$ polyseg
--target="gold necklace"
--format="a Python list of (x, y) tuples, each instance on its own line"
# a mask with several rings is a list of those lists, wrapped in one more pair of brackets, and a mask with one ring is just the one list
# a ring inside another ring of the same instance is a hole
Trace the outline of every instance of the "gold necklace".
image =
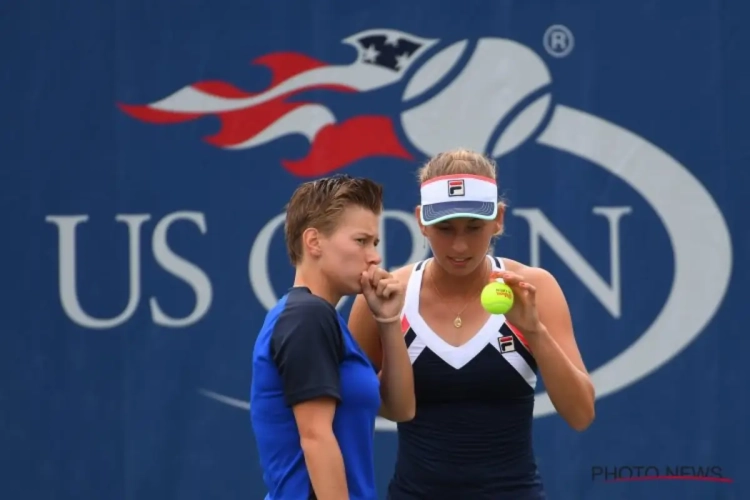
[[(456, 316), (453, 322), (454, 327), (458, 329), (462, 327), (462, 322), (461, 315), (471, 302), (474, 297), (473, 297), (467, 301), (467, 302), (461, 310)], [(434, 276), (430, 273), (430, 280), (434, 288), (442, 301), (445, 302), (445, 300), (439, 290), (434, 280)], [(480, 292), (481, 295), (481, 289)]]

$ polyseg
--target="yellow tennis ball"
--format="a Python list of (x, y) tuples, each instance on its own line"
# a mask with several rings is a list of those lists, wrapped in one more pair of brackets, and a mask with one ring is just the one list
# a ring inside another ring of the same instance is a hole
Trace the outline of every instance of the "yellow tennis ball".
[(506, 284), (495, 281), (487, 284), (484, 288), (481, 295), (481, 303), (485, 310), (491, 314), (506, 314), (512, 308), (514, 301), (514, 295), (512, 289)]

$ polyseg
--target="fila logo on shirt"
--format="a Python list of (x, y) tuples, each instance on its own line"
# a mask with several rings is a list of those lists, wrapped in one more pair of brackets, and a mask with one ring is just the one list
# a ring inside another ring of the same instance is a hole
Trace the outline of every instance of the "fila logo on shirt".
[(448, 193), (449, 197), (465, 196), (465, 185), (463, 179), (457, 180), (448, 180)]
[(506, 353), (515, 352), (516, 348), (515, 349), (515, 344), (513, 336), (505, 336), (503, 337), (499, 337), (498, 340), (499, 346), (502, 353)]

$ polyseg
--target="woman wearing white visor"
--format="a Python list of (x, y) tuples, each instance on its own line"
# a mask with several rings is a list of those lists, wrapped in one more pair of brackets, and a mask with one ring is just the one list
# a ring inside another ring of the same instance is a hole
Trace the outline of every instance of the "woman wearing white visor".
[[(513, 260), (487, 255), (492, 238), (502, 233), (504, 206), (498, 199), (495, 163), (481, 155), (464, 149), (439, 154), (420, 169), (421, 203), (415, 214), (435, 257), (401, 268), (393, 274), (408, 285), (401, 323), (413, 369), (417, 404), (416, 416), (412, 421), (398, 424), (399, 442), (396, 469), (388, 490), (388, 499), (462, 500), (503, 499), (526, 500), (546, 498), (532, 447), (532, 423), (537, 372), (543, 377), (546, 389), (558, 413), (576, 430), (585, 430), (594, 419), (594, 389), (577, 347), (567, 302), (555, 278), (545, 270), (526, 266)], [(383, 362), (376, 324), (363, 298), (357, 297), (349, 319), (349, 328), (378, 370)], [(507, 315), (490, 315), (481, 307), (480, 296), (483, 286), (496, 277), (501, 277), (514, 291), (515, 303)]]

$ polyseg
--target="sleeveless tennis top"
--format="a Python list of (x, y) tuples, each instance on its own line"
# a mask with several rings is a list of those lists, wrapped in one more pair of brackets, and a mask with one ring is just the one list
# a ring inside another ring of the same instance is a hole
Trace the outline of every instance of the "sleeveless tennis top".
[[(409, 355), (413, 367), (417, 407), (415, 419), (398, 424), (398, 451), (395, 471), (388, 490), (389, 500), (475, 500), (492, 499), (537, 500), (545, 497), (532, 446), (532, 425), (537, 366), (521, 334), (506, 322), (504, 315), (492, 315), (474, 337), (460, 347), (454, 347), (443, 340), (428, 326), (419, 313), (420, 290), (427, 261), (421, 261), (415, 265), (407, 287), (402, 323)], [(502, 259), (489, 257), (495, 271), (504, 269)]]

